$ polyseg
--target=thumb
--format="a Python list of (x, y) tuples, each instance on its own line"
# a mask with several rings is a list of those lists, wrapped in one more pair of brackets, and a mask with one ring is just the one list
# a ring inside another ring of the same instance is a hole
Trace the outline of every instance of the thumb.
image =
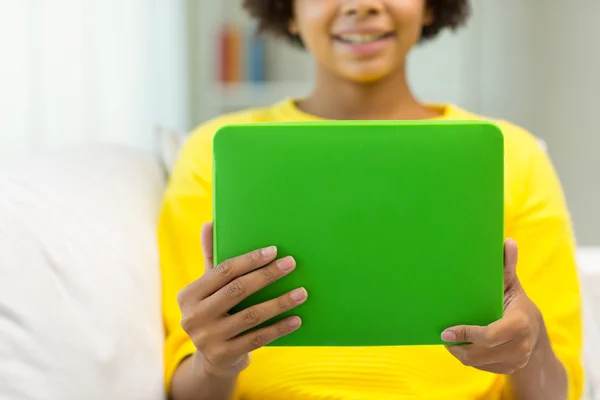
[(506, 239), (504, 247), (504, 276), (505, 288), (508, 288), (520, 285), (517, 275), (516, 270), (517, 265), (518, 261), (518, 246), (516, 242), (512, 239)]
[(213, 236), (213, 226), (212, 221), (203, 225), (201, 232), (201, 236), (202, 248), (205, 260), (205, 272), (213, 268), (214, 268), (214, 259)]
[(447, 343), (464, 343), (481, 344), (485, 344), (486, 340), (486, 327), (478, 326), (470, 326), (462, 325), (460, 326), (456, 326), (445, 330), (442, 334), (442, 340)]

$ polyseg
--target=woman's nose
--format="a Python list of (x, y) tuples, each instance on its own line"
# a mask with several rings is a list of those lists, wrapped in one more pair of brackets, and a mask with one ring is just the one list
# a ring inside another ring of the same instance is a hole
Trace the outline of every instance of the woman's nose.
[(343, 2), (340, 13), (345, 16), (355, 16), (362, 17), (370, 15), (375, 15), (381, 13), (383, 9), (383, 5), (381, 0), (348, 0)]

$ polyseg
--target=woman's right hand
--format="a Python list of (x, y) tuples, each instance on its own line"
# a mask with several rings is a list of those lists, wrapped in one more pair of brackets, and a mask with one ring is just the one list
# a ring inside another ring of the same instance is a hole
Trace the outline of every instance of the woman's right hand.
[(236, 375), (248, 366), (251, 352), (298, 329), (301, 324), (300, 317), (294, 316), (284, 319), (273, 324), (250, 332), (246, 331), (268, 320), (305, 302), (308, 294), (303, 287), (268, 301), (248, 308), (232, 315), (226, 313), (247, 297), (293, 271), (295, 264), (293, 257), (287, 257), (274, 261), (278, 251), (274, 246), (258, 250), (226, 260), (216, 266), (213, 265), (213, 234), (212, 223), (204, 225), (202, 232), (202, 244), (205, 260), (205, 271), (204, 275), (183, 289), (179, 294), (177, 299), (182, 313), (182, 326), (195, 345), (197, 351), (194, 357), (195, 368), (202, 372), (222, 376)]

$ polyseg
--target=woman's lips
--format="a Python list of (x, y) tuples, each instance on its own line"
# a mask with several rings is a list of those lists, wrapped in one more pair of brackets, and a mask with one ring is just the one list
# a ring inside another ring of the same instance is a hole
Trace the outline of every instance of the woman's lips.
[(349, 33), (341, 35), (334, 35), (333, 39), (343, 50), (357, 56), (366, 57), (375, 55), (383, 50), (394, 38), (393, 33)]

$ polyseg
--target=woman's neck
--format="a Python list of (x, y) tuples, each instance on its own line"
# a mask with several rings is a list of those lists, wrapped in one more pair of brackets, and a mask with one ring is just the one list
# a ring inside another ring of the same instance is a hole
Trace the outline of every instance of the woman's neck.
[(315, 89), (310, 96), (298, 102), (298, 107), (305, 112), (325, 119), (342, 120), (402, 120), (425, 119), (435, 117), (438, 113), (418, 102), (407, 85), (403, 68), (396, 73), (374, 83), (358, 83), (349, 81), (322, 70), (318, 71)]

